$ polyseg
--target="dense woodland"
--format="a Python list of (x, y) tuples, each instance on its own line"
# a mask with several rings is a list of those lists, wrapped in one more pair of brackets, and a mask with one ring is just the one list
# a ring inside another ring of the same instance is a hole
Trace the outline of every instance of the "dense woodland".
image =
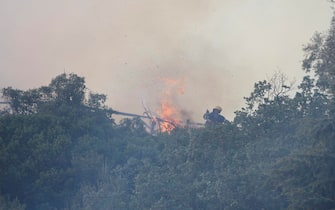
[(256, 83), (250, 96), (245, 98), (246, 106), (237, 112), (233, 121), (223, 125), (200, 128), (184, 127), (176, 128), (170, 133), (161, 133), (154, 135), (146, 131), (143, 121), (139, 118), (125, 119), (118, 123), (113, 120), (113, 110), (105, 106), (106, 95), (87, 92), (84, 78), (74, 74), (62, 74), (54, 78), (49, 85), (24, 91), (10, 87), (2, 88), (2, 95), (9, 103), (9, 109), (2, 109), (0, 119), (0, 210), (64, 210), (151, 209), (210, 210), (311, 209), (335, 209), (335, 123), (334, 119), (335, 107), (335, 19), (332, 20), (329, 32), (322, 34), (318, 32), (304, 48), (303, 70), (307, 73), (295, 90), (283, 74), (277, 73), (268, 81), (260, 81)]

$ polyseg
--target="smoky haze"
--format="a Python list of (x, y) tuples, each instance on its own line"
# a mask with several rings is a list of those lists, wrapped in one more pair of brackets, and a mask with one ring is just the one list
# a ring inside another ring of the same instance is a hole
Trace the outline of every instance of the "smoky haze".
[(311, 0), (282, 1), (278, 0), (265, 1), (225, 0), (221, 1), (177, 0), (161, 1), (151, 0), (131, 1), (127, 0), (93, 1), (89, 0), (57, 1), (47, 1), (41, 0), (23, 1), (1, 0), (0, 5), (0, 25), (1, 29), (0, 40), (0, 87), (11, 86), (22, 89), (34, 88), (47, 84), (56, 76), (64, 72), (77, 74), (86, 78), (87, 87), (92, 91), (108, 95), (107, 105), (116, 110), (140, 114), (144, 111), (143, 104), (154, 111), (158, 108), (166, 87), (162, 79), (182, 80), (183, 94), (175, 94), (173, 101), (187, 116), (201, 122), (204, 111), (218, 105), (223, 106), (223, 114), (232, 121), (235, 111), (244, 105), (243, 97), (249, 95), (255, 82), (265, 79), (275, 71), (280, 70), (291, 78), (300, 78), (302, 74), (300, 61), (303, 57), (302, 46), (306, 44), (315, 31), (322, 31), (328, 28), (332, 12), (327, 1)]

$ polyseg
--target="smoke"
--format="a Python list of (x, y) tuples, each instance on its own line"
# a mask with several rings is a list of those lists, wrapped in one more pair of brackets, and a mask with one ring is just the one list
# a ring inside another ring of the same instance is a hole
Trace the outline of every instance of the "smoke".
[[(223, 103), (223, 94), (229, 90), (229, 76), (219, 64), (219, 60), (223, 61), (224, 57), (218, 58), (218, 50), (202, 37), (189, 32), (201, 27), (207, 20), (213, 8), (214, 1), (171, 1), (163, 3), (152, 0), (137, 2), (118, 2), (106, 8), (106, 3), (96, 3), (88, 14), (99, 14), (106, 19), (91, 20), (96, 17), (90, 17), (87, 22), (92, 24), (89, 28), (104, 28), (105, 34), (94, 34), (107, 42), (96, 42), (104, 45), (97, 48), (97, 53), (106, 56), (95, 62), (97, 66), (91, 68), (98, 68), (101, 76), (89, 73), (88, 77), (91, 81), (96, 76), (96, 83), (107, 75), (110, 75), (110, 84), (103, 89), (108, 91), (109, 102), (113, 108), (139, 113), (143, 111), (141, 104), (142, 98), (154, 110), (158, 109), (166, 87), (162, 79), (167, 78), (178, 80), (183, 78), (184, 94), (180, 95), (176, 93), (172, 103), (185, 113), (195, 113), (194, 119), (199, 120), (207, 107)], [(204, 100), (208, 104), (203, 104)]]
[(252, 3), (241, 0), (208, 1), (192, 0), (180, 0), (160, 1), (152, 0), (130, 1), (110, 0), (94, 1), (90, 0), (54, 1), (33, 0), (26, 3), (6, 0), (0, 2), (0, 25), (2, 29), (0, 36), (0, 83), (2, 87), (11, 86), (22, 89), (34, 88), (47, 84), (54, 77), (64, 72), (77, 74), (86, 78), (87, 85), (92, 91), (107, 94), (108, 104), (113, 109), (141, 114), (144, 110), (142, 104), (142, 100), (153, 110), (157, 109), (165, 87), (163, 77), (183, 81), (184, 93), (173, 99), (183, 111), (195, 120), (200, 122), (204, 111), (218, 105), (223, 107), (223, 114), (229, 119), (233, 119), (233, 112), (243, 105), (243, 97), (250, 93), (254, 82), (265, 78), (267, 74), (279, 69), (291, 76), (300, 76), (301, 47), (322, 24), (327, 28), (331, 14), (328, 4), (312, 1), (277, 1), (265, 2), (261, 0)]

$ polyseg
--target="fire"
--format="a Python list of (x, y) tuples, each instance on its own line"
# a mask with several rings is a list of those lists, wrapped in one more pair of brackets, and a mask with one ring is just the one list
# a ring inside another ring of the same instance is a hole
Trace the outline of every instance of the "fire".
[(171, 104), (167, 101), (163, 101), (161, 105), (161, 108), (159, 114), (161, 119), (160, 126), (161, 131), (166, 132), (171, 132), (175, 127), (179, 125), (179, 117), (178, 110)]
[(161, 120), (159, 124), (161, 132), (168, 132), (170, 133), (175, 127), (180, 126), (181, 114), (181, 112), (176, 102), (176, 96), (184, 94), (184, 87), (183, 85), (184, 81), (183, 79), (179, 80), (177, 80), (169, 78), (164, 78), (163, 81), (165, 85), (165, 90), (162, 95), (162, 98), (160, 102), (160, 106), (158, 111), (156, 112), (158, 113)]

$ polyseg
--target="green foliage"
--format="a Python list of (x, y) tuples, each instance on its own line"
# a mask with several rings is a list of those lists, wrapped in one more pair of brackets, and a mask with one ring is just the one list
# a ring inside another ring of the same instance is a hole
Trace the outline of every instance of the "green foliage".
[(58, 103), (79, 104), (83, 102), (85, 95), (85, 83), (84, 78), (78, 76), (74, 74), (70, 74), (68, 75), (64, 73), (52, 80), (48, 88), (49, 88), (48, 92), (47, 93)]
[(305, 117), (309, 117), (316, 118), (321, 114), (322, 115), (326, 115), (328, 110), (329, 110), (329, 104), (328, 106), (329, 100), (326, 95), (319, 91), (319, 90), (315, 85), (315, 79), (313, 79), (309, 76), (305, 76), (302, 82), (299, 87), (301, 91), (301, 92), (296, 93), (296, 95), (294, 101), (301, 116)]
[[(34, 90), (42, 90), (46, 95), (33, 100), (19, 100), (17, 111), (0, 117), (0, 169), (2, 173), (0, 177), (0, 192), (5, 200), (3, 205), (9, 208), (44, 209), (196, 209), (304, 209), (311, 207), (318, 209), (334, 208), (334, 150), (335, 126), (328, 114), (330, 107), (327, 95), (318, 91), (313, 79), (305, 77), (294, 97), (289, 97), (285, 89), (277, 88), (284, 84), (278, 75), (269, 81), (256, 83), (254, 92), (246, 99), (247, 107), (237, 112), (233, 122), (218, 126), (198, 129), (186, 128), (176, 128), (170, 133), (161, 133), (154, 136), (147, 133), (144, 122), (139, 118), (125, 119), (116, 125), (110, 115), (111, 110), (104, 107), (105, 95), (93, 94), (86, 101), (81, 90), (85, 86), (77, 76), (59, 76), (51, 86)], [(73, 93), (65, 94), (66, 85), (75, 83), (79, 86)], [(14, 90), (21, 96), (29, 92)], [(78, 98), (70, 94), (79, 94)]]
[(318, 77), (305, 76), (297, 92), (293, 94), (285, 76), (277, 72), (269, 81), (264, 80), (255, 84), (253, 92), (246, 98), (246, 107), (236, 112), (236, 116), (233, 122), (217, 126), (201, 128), (176, 128), (170, 133), (160, 133), (152, 135), (145, 130), (145, 123), (139, 118), (125, 119), (116, 125), (111, 115), (114, 111), (105, 107), (106, 96), (102, 94), (86, 94), (85, 79), (74, 74), (62, 74), (53, 79), (49, 86), (26, 91), (19, 90), (9, 87), (2, 90), (3, 95), (10, 103), (11, 111), (0, 116), (0, 209), (34, 210), (121, 209), (186, 209), (193, 210), (214, 209), (234, 210), (265, 209), (269, 210), (286, 209), (335, 209), (335, 124), (332, 111), (335, 107), (333, 101), (333, 79), (332, 54), (334, 38), (331, 30), (326, 36), (316, 35), (312, 43), (305, 48), (307, 54), (303, 67), (308, 71), (314, 71)]
[(1, 153), (0, 164), (2, 173), (0, 179), (0, 192), (12, 199), (17, 198), (22, 202), (27, 205), (27, 209), (61, 209), (66, 206), (82, 183), (97, 183), (97, 178), (106, 157), (117, 160), (114, 154), (118, 153), (112, 139), (114, 131), (114, 122), (109, 115), (109, 110), (100, 109), (104, 100), (104, 95), (97, 95), (94, 103), (87, 107), (84, 100), (85, 91), (84, 79), (73, 74), (69, 75), (63, 74), (54, 79), (49, 86), (27, 91), (15, 90), (11, 88), (3, 88), (3, 93), (10, 101), (13, 114), (3, 115), (0, 119), (0, 149)]
[[(13, 113), (20, 114), (31, 114), (39, 112), (47, 111), (51, 108), (56, 109), (57, 107), (68, 106), (68, 105), (77, 106), (84, 103), (85, 95), (85, 79), (74, 74), (70, 74), (68, 75), (64, 73), (58, 76), (52, 80), (49, 86), (43, 87), (38, 88), (25, 91), (14, 89), (12, 87), (4, 88), (2, 90), (2, 94), (5, 99), (9, 101), (10, 106)], [(99, 108), (105, 102), (106, 98), (104, 95), (94, 94), (90, 94), (89, 103), (94, 108)]]
[(103, 108), (105, 102), (107, 98), (106, 95), (102, 94), (99, 94), (89, 93), (88, 104), (89, 107), (96, 108)]
[(11, 87), (7, 87), (9, 88), (4, 88), (2, 91), (3, 96), (8, 100), (12, 110), (15, 113), (27, 114), (36, 113), (37, 109), (37, 103), (39, 96), (37, 91), (35, 90), (24, 91), (20, 90), (14, 89)]
[(8, 198), (5, 198), (1, 196), (0, 197), (0, 210), (25, 210), (26, 208), (26, 206), (21, 204), (19, 200), (17, 199), (12, 200), (14, 201), (8, 200)]
[(335, 50), (335, 15), (331, 21), (331, 25), (328, 32), (324, 34), (319, 33), (315, 33), (315, 34), (310, 43), (304, 47), (305, 57), (303, 61), (303, 69), (308, 72), (313, 71), (317, 77), (317, 81), (316, 85), (323, 91), (328, 92), (334, 99), (335, 89), (335, 56), (334, 58)]

